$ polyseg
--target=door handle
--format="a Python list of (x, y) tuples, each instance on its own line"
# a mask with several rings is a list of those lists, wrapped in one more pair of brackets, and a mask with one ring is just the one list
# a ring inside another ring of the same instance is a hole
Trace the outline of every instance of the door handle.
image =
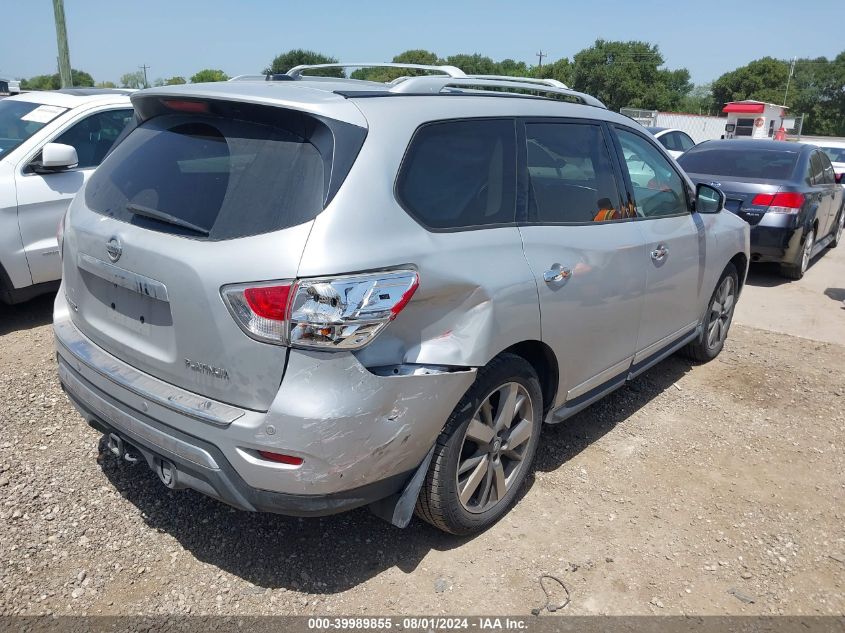
[(569, 279), (571, 277), (572, 273), (571, 269), (567, 267), (562, 267), (558, 264), (555, 264), (551, 269), (543, 272), (543, 278), (546, 283), (559, 283)]
[(660, 244), (650, 253), (652, 259), (659, 262), (666, 258), (668, 254), (668, 250), (665, 245)]

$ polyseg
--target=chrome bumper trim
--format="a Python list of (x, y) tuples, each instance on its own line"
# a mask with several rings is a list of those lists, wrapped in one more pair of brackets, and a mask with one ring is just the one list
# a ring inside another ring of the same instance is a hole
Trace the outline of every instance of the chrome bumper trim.
[(200, 448), (166, 434), (134, 418), (102, 398), (75, 376), (73, 371), (64, 360), (59, 360), (59, 375), (62, 383), (72, 396), (77, 399), (94, 413), (101, 416), (102, 420), (125, 434), (130, 441), (134, 440), (160, 452), (164, 455), (170, 454), (181, 458), (203, 468), (219, 471), (219, 466), (210, 453)]
[(121, 361), (98, 347), (80, 332), (69, 318), (54, 322), (54, 330), (58, 348), (66, 351), (70, 356), (111, 381), (145, 399), (186, 416), (219, 426), (227, 426), (244, 415), (244, 411), (236, 407), (210, 399), (174, 386), (142, 372)]

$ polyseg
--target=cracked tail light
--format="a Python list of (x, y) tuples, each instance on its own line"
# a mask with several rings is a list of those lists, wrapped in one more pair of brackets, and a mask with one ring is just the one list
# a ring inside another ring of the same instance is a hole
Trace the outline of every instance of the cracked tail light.
[(371, 341), (404, 309), (419, 285), (419, 277), (416, 272), (404, 270), (333, 278), (298, 280), (290, 306), (290, 342), (293, 346), (325, 349), (360, 349)]
[(295, 284), (280, 282), (226, 286), (221, 291), (224, 300), (239, 326), (251, 337), (264, 342), (327, 350), (355, 350), (365, 347), (404, 309), (419, 285), (418, 272), (407, 270), (401, 270), (348, 276), (298, 280)]

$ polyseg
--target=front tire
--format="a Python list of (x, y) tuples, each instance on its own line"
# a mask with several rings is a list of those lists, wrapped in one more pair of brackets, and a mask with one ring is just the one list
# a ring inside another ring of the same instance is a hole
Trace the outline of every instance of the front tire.
[(483, 531), (501, 518), (511, 507), (530, 470), (536, 452), (542, 420), (542, 393), (538, 377), (532, 366), (520, 356), (503, 353), (479, 371), (475, 381), (453, 411), (436, 443), (432, 460), (416, 506), (416, 515), (443, 531), (458, 535), (465, 535)]
[(735, 266), (730, 262), (723, 272), (715, 288), (703, 320), (703, 331), (700, 338), (685, 348), (685, 354), (694, 361), (703, 363), (715, 359), (722, 350), (732, 321), (739, 289), (738, 274)]

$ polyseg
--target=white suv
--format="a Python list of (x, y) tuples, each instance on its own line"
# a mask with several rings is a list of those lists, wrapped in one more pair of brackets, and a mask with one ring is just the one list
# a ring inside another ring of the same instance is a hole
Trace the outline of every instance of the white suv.
[(133, 116), (128, 90), (68, 89), (58, 91), (32, 92), (0, 100), (0, 302), (14, 304), (58, 288), (61, 271), (56, 229), (72, 198), (103, 159)]

